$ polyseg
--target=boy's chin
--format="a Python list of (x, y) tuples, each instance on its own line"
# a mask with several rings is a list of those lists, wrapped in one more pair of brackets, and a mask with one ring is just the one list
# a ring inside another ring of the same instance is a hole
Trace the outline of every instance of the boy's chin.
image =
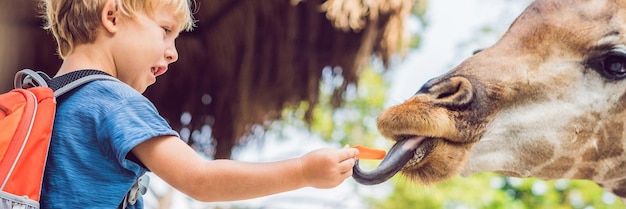
[(143, 84), (137, 88), (134, 89), (138, 90), (140, 93), (144, 93), (148, 87), (156, 83), (156, 78), (154, 77), (152, 77), (146, 81), (147, 82)]
[(149, 86), (153, 84), (154, 83), (148, 83), (140, 85), (136, 85), (130, 86), (134, 89), (140, 93), (143, 94)]

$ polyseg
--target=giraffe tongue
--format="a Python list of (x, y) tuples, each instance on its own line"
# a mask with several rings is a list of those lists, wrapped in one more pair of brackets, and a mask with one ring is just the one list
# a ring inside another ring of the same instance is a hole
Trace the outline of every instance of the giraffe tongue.
[(426, 137), (415, 137), (400, 141), (394, 144), (377, 168), (371, 171), (363, 171), (359, 166), (359, 161), (357, 160), (353, 169), (353, 178), (358, 182), (365, 185), (372, 185), (379, 184), (389, 179), (402, 169), (407, 162), (412, 159), (417, 148)]

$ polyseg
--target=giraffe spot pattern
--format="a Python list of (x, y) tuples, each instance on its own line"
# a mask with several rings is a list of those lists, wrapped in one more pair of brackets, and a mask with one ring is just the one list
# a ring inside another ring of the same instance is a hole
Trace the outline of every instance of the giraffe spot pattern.
[(572, 164), (575, 162), (573, 158), (567, 157), (561, 157), (556, 160), (542, 168), (538, 173), (539, 176), (549, 177), (553, 177), (557, 176), (562, 173), (564, 173), (568, 171), (572, 168)]
[(626, 197), (626, 180), (622, 180), (618, 185), (619, 185), (617, 188), (612, 190), (615, 195), (622, 197)]
[(596, 146), (589, 146), (588, 150), (586, 150), (582, 156), (584, 161), (588, 162), (592, 162), (606, 159), (618, 157), (623, 155), (624, 151), (621, 140), (624, 136), (623, 135), (623, 130), (624, 124), (620, 121), (610, 121), (603, 124), (599, 124), (599, 130), (595, 133), (596, 141)]

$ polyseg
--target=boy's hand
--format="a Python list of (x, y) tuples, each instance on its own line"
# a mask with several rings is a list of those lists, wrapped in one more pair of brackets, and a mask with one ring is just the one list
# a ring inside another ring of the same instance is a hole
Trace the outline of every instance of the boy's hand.
[(318, 188), (330, 188), (338, 186), (341, 183), (347, 178), (351, 176), (356, 157), (360, 152), (356, 149), (347, 146), (341, 149), (324, 148), (313, 151), (301, 157), (302, 171), (302, 175), (306, 185)]

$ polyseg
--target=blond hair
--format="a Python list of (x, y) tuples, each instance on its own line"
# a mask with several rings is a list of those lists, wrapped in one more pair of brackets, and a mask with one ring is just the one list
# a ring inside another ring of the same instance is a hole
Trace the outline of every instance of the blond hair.
[[(58, 53), (62, 58), (72, 51), (76, 45), (91, 43), (95, 41), (97, 34), (97, 30), (101, 23), (101, 13), (107, 0), (42, 0), (41, 4), (44, 14), (45, 23), (44, 29), (50, 30), (53, 34), (58, 46)], [(145, 11), (148, 15), (153, 15), (156, 9), (165, 6), (172, 9), (174, 15), (181, 23), (181, 30), (189, 31), (196, 25), (191, 10), (191, 0), (115, 0), (118, 9), (127, 17), (133, 17), (138, 11)]]

